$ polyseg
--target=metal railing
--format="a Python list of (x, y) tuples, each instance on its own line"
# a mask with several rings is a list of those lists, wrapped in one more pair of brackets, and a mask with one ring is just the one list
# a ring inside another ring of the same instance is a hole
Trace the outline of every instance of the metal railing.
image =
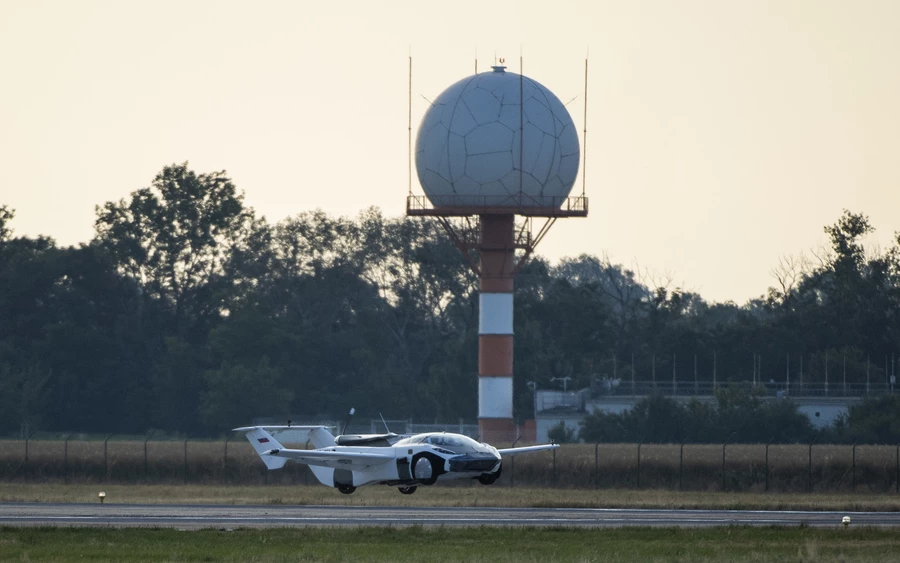
[[(387, 420), (386, 422), (390, 431), (400, 434), (413, 434), (433, 432), (449, 432), (461, 434), (474, 438), (479, 435), (479, 428), (477, 424), (467, 424), (460, 422), (456, 424), (448, 424), (434, 423), (430, 424), (422, 423), (417, 423), (411, 420)], [(385, 431), (385, 424), (379, 419), (373, 419), (370, 423), (369, 432), (375, 434), (380, 433)]]
[(547, 216), (586, 216), (588, 211), (588, 198), (584, 196), (567, 197), (563, 196), (533, 196), (526, 194), (515, 194), (513, 195), (410, 195), (407, 199), (407, 214), (412, 215), (458, 215), (462, 214), (473, 215), (485, 212), (499, 212), (505, 210), (522, 215)]
[(594, 383), (591, 388), (591, 394), (594, 398), (608, 396), (647, 396), (655, 394), (671, 397), (714, 396), (717, 390), (732, 387), (737, 387), (748, 391), (752, 390), (763, 395), (778, 398), (800, 397), (807, 398), (813, 397), (822, 398), (860, 398), (894, 393), (894, 386), (884, 382), (874, 383), (848, 383), (838, 382), (834, 383), (814, 382), (808, 383), (794, 382), (790, 383), (773, 381), (754, 383), (747, 381), (742, 382), (680, 381), (652, 381), (604, 380)]
[(586, 401), (590, 398), (590, 390), (585, 389), (577, 391), (538, 391), (536, 398), (537, 403), (536, 407), (538, 412), (553, 411), (575, 411), (584, 410)]

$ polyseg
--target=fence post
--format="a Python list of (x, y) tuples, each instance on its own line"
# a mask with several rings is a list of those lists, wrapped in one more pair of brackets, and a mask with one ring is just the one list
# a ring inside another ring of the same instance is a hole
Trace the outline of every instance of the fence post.
[(29, 454), (29, 443), (30, 439), (34, 434), (34, 430), (26, 436), (25, 445), (25, 455), (24, 459), (23, 468), (24, 477), (26, 484), (28, 481), (28, 476)]
[(695, 396), (699, 394), (698, 372), (697, 367), (697, 355), (695, 352), (694, 357), (694, 378), (695, 382), (694, 389), (694, 394)]
[(555, 484), (557, 480), (557, 475), (556, 452), (556, 448), (552, 450), (553, 455), (552, 462), (552, 473), (553, 483)]
[(642, 438), (638, 444), (637, 449), (637, 473), (636, 488), (640, 489), (641, 483), (641, 447), (643, 443), (645, 438)]
[(74, 435), (74, 431), (64, 438), (64, 484), (68, 486), (68, 442), (70, 438)]
[(843, 357), (843, 396), (846, 397), (847, 395), (846, 366), (846, 353)]
[(776, 437), (773, 436), (767, 443), (765, 447), (765, 492), (769, 492), (769, 447)]
[(108, 478), (109, 473), (108, 464), (108, 442), (113, 435), (114, 434), (109, 434), (104, 441), (104, 483)]
[(730, 436), (726, 440), (723, 444), (722, 455), (722, 490), (725, 491), (726, 489), (726, 473), (725, 469), (726, 457), (726, 446), (730, 441), (736, 434), (736, 432), (732, 432)]
[[(510, 460), (511, 464), (510, 473), (510, 487), (514, 487), (514, 478), (515, 472), (514, 468), (515, 460), (515, 456), (512, 456)], [(513, 443), (512, 442), (511, 448), (514, 448), (517, 442), (520, 440), (521, 436), (517, 436)]]
[(808, 457), (808, 492), (812, 492), (812, 448), (816, 441), (815, 438), (812, 443), (809, 444)]
[(713, 361), (713, 395), (717, 389), (717, 352), (714, 352)]
[(683, 454), (685, 441), (681, 442), (680, 446), (679, 469), (679, 491), (683, 490)]
[(673, 387), (673, 393), (672, 391), (673, 396), (677, 396), (677, 383), (676, 374), (677, 360), (676, 355), (677, 354), (673, 353), (672, 377)]
[(896, 455), (895, 462), (895, 492), (900, 494), (900, 445), (897, 445)]
[(226, 436), (226, 439), (224, 444), (223, 463), (223, 483), (227, 483), (227, 478), (226, 474), (227, 470), (227, 461), (228, 445), (229, 441), (233, 438), (234, 434), (231, 433)]
[(802, 393), (803, 389), (803, 355), (801, 352), (800, 356), (799, 369), (799, 392)]
[(631, 361), (631, 381), (632, 393), (631, 393), (634, 397), (635, 393), (635, 368), (634, 353), (632, 350)]
[(145, 483), (147, 482), (148, 471), (147, 452), (147, 443), (152, 436), (155, 430), (151, 430), (146, 437), (144, 441), (143, 447), (144, 459), (144, 474), (143, 478)]
[(184, 484), (187, 484), (188, 467), (187, 458), (187, 447), (188, 441), (192, 438), (189, 434), (184, 442), (184, 474), (183, 476), (184, 480)]
[(858, 438), (854, 443), (852, 447), (852, 454), (851, 477), (851, 492), (855, 492), (855, 487), (856, 481), (855, 477), (856, 471), (856, 448), (858, 444), (859, 440)]
[[(598, 453), (600, 442), (598, 441), (595, 445), (595, 469), (594, 473), (595, 483), (595, 488), (599, 488), (599, 458)], [(900, 450), (900, 448), (897, 449)]]
[(786, 356), (786, 383), (785, 392), (786, 396), (790, 397), (790, 353), (788, 352)]

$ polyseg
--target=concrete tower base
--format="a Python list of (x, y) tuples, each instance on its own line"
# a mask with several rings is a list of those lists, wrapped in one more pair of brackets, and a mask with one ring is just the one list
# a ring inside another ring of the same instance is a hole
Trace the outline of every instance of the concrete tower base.
[(503, 443), (515, 440), (516, 426), (513, 417), (513, 303), (515, 263), (515, 232), (514, 215), (481, 215), (480, 295), (479, 300), (479, 424), (482, 441)]

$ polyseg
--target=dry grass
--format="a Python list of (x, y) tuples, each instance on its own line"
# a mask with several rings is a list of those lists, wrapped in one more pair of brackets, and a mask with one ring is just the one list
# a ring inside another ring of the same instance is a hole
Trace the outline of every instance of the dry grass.
[(749, 510), (831, 510), (900, 512), (900, 497), (895, 495), (865, 494), (770, 494), (758, 493), (682, 492), (663, 490), (608, 490), (485, 486), (473, 484), (424, 486), (414, 495), (401, 495), (394, 487), (378, 486), (361, 487), (353, 495), (342, 495), (334, 489), (318, 485), (221, 486), (183, 485), (122, 485), (0, 484), (0, 502), (38, 502), (97, 503), (100, 489), (107, 493), (106, 502), (128, 504), (238, 504), (335, 505), (360, 506), (458, 506), (616, 508), (736, 509)]

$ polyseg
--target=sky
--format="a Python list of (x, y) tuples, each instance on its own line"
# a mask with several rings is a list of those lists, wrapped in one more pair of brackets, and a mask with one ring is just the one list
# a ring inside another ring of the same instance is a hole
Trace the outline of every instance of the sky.
[[(590, 216), (558, 221), (536, 252), (553, 262), (585, 253), (609, 258), (653, 279), (665, 278), (712, 301), (746, 302), (776, 283), (771, 273), (781, 257), (806, 255), (828, 243), (822, 228), (837, 221), (844, 208), (867, 214), (878, 232), (868, 242), (887, 249), (900, 222), (900, 3), (894, 0), (620, 0), (517, 2), (446, 2), (156, 1), (152, 2), (0, 0), (0, 204), (17, 210), (12, 227), (19, 236), (47, 235), (68, 246), (91, 240), (96, 207), (147, 186), (165, 165), (187, 161), (195, 172), (226, 170), (256, 212), (273, 223), (316, 207), (334, 215), (352, 216), (373, 205), (392, 218), (404, 215), (408, 183), (409, 56), (413, 58), (412, 105), (413, 135), (428, 103), (446, 87), (503, 56), (514, 73), (522, 56), (525, 74), (550, 88), (567, 105), (579, 130), (588, 129), (587, 144), (575, 190), (580, 193), (584, 169)], [(584, 58), (589, 60), (587, 122), (584, 116)], [(422, 193), (413, 174), (413, 193)]]

